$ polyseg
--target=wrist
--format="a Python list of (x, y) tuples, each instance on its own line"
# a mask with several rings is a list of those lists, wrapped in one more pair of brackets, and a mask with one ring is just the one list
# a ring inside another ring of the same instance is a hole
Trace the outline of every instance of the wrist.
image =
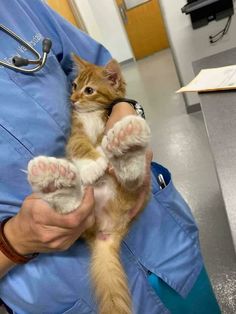
[(113, 106), (112, 110), (112, 114), (119, 112), (119, 114), (124, 116), (129, 115), (136, 115), (136, 111), (134, 109), (130, 104), (130, 103), (122, 101), (122, 102), (117, 103)]
[[(132, 108), (134, 109), (135, 114), (145, 119), (145, 113), (143, 108), (141, 104), (135, 100), (126, 98), (117, 98), (110, 104), (111, 108), (111, 110), (117, 105), (121, 106), (122, 103), (124, 107), (125, 105), (128, 110), (127, 104)], [(130, 114), (132, 114), (131, 112)]]
[(136, 115), (136, 113), (134, 109), (129, 103), (125, 102), (119, 102), (112, 107), (112, 111), (110, 116), (107, 122), (105, 132), (106, 132), (113, 127), (116, 122), (120, 120), (126, 116), (131, 115)]

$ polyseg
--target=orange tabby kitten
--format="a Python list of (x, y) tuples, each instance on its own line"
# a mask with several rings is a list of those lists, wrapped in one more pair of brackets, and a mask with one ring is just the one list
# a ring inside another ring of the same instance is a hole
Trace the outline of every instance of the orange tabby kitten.
[[(130, 211), (135, 205), (137, 198), (137, 192), (144, 180), (145, 174), (145, 156), (150, 137), (150, 130), (146, 122), (143, 118), (133, 115), (127, 116), (119, 121), (104, 135), (110, 105), (114, 99), (125, 97), (125, 83), (118, 64), (115, 60), (111, 60), (104, 68), (89, 63), (76, 56), (73, 57), (79, 69), (79, 76), (74, 80), (71, 100), (73, 104), (71, 133), (67, 147), (67, 159), (57, 159), (53, 157), (38, 156), (29, 162), (28, 169), (28, 179), (32, 186), (33, 190), (41, 194), (42, 198), (49, 202), (51, 206), (61, 213), (67, 213), (78, 207), (83, 196), (84, 186), (93, 185), (95, 198), (95, 211), (96, 221), (93, 227), (86, 231), (83, 235), (90, 246), (92, 255), (91, 262), (91, 275), (98, 301), (100, 314), (132, 314), (132, 306), (126, 277), (119, 258), (119, 251), (121, 242), (128, 230), (130, 219)], [(108, 163), (114, 168), (115, 176), (110, 175), (107, 171)], [(53, 191), (44, 194), (45, 189), (53, 185)]]

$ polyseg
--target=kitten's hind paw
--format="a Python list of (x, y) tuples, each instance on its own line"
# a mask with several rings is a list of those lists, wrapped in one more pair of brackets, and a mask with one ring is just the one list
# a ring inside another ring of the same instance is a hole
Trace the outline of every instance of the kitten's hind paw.
[(109, 130), (106, 136), (103, 137), (102, 143), (102, 147), (105, 153), (109, 159), (115, 157), (120, 157), (132, 151), (132, 152), (136, 150), (144, 149), (148, 146), (150, 139), (150, 129), (148, 125), (144, 119), (140, 117), (136, 116), (130, 115), (115, 123), (112, 129)]
[(32, 187), (35, 192), (41, 192), (48, 193), (53, 192), (59, 189), (72, 187), (77, 184), (77, 179), (76, 169), (73, 164), (72, 164), (66, 160), (61, 159), (57, 159), (53, 157), (40, 156), (31, 160), (28, 165), (28, 180)]
[(134, 190), (141, 186), (144, 180), (145, 175), (146, 153), (146, 149), (149, 144), (150, 138), (150, 129), (146, 122), (143, 118), (136, 116), (127, 116), (115, 124), (112, 129), (110, 129), (102, 141), (102, 147), (105, 153), (112, 165), (117, 179), (125, 187), (130, 190)]
[(28, 180), (31, 185), (34, 192), (40, 193), (43, 199), (50, 203), (50, 205), (60, 212), (64, 213), (69, 212), (74, 209), (79, 205), (82, 195), (81, 185), (79, 176), (75, 166), (67, 160), (54, 158), (54, 157), (39, 156), (31, 160), (28, 165)]

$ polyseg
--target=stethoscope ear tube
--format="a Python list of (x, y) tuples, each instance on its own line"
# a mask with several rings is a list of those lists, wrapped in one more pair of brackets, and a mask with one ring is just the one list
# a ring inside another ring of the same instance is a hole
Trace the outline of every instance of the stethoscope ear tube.
[[(33, 73), (40, 70), (45, 64), (47, 59), (47, 56), (50, 51), (52, 45), (52, 41), (48, 38), (43, 39), (42, 46), (43, 56), (41, 57), (40, 55), (34, 48), (8, 28), (0, 24), (0, 30), (4, 31), (6, 33), (21, 44), (22, 45), (33, 53), (36, 57), (36, 59), (32, 60), (27, 59), (19, 56), (16, 56), (12, 58), (12, 64), (0, 60), (0, 65), (19, 72), (26, 73)], [(36, 64), (37, 66), (33, 68), (29, 69), (25, 68), (21, 68), (22, 66), (26, 66), (30, 64)]]
[(43, 50), (42, 48), (43, 52), (44, 52), (48, 54), (49, 53), (52, 46), (52, 41), (48, 38), (44, 38), (42, 44)]
[(17, 67), (25, 66), (29, 65), (29, 60), (18, 56), (16, 56), (12, 58), (12, 60), (13, 64)]

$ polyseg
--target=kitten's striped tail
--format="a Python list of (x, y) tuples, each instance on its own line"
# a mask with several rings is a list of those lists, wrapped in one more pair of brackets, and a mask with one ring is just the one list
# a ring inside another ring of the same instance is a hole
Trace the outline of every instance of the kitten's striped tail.
[(109, 239), (105, 240), (96, 239), (92, 246), (92, 257), (91, 270), (92, 278), (99, 306), (99, 314), (132, 314), (132, 309), (130, 294), (128, 289), (128, 285), (125, 273), (121, 264), (119, 256), (120, 240), (115, 239), (111, 236)]

